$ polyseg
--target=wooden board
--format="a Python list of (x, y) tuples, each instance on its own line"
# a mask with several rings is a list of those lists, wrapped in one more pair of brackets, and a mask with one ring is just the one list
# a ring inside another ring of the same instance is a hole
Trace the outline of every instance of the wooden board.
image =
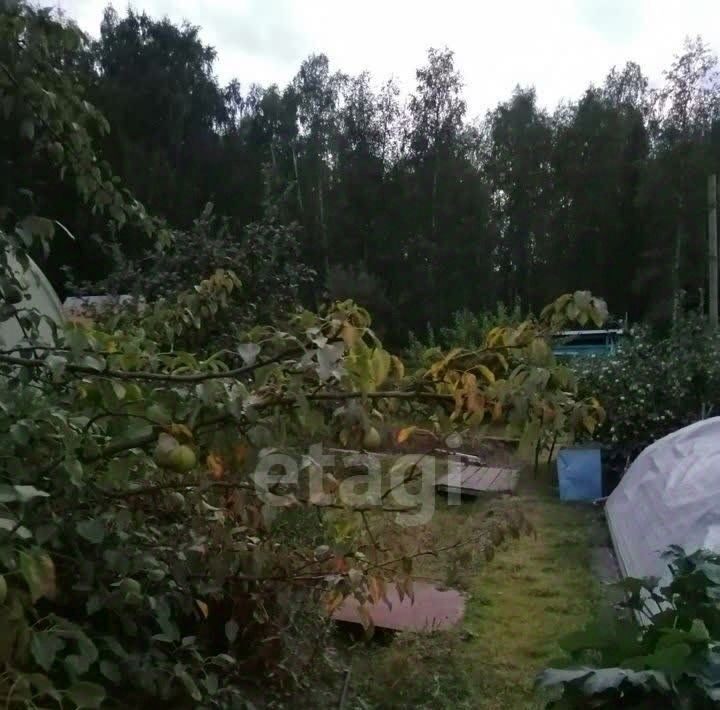
[[(398, 631), (408, 630), (422, 632), (448, 629), (456, 625), (463, 618), (465, 607), (465, 596), (455, 589), (444, 589), (428, 582), (413, 582), (414, 603), (407, 595), (401, 601), (395, 586), (388, 585), (387, 596), (389, 604), (382, 600), (375, 604), (369, 603), (365, 605), (376, 628)], [(361, 604), (353, 597), (347, 597), (333, 613), (332, 618), (337, 621), (361, 624), (358, 608)]]
[(470, 496), (491, 495), (496, 495), (515, 492), (519, 479), (519, 468), (506, 468), (471, 465), (466, 465), (460, 470), (459, 474), (454, 472), (441, 476), (436, 483), (436, 489), (441, 492), (448, 493), (457, 493)]

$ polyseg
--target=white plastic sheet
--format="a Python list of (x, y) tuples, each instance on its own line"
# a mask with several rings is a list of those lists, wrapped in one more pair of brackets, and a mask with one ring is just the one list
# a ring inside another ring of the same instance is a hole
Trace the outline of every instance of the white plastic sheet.
[[(19, 303), (18, 307), (25, 309), (35, 309), (40, 315), (45, 316), (59, 325), (64, 324), (64, 318), (59, 300), (56, 293), (42, 271), (32, 259), (28, 259), (29, 264), (28, 269), (24, 270), (14, 255), (8, 251), (8, 266), (12, 270), (29, 297)], [(0, 323), (0, 345), (4, 348), (11, 348), (24, 340), (24, 332), (17, 318), (12, 317)], [(42, 321), (39, 326), (40, 341), (48, 344), (52, 343), (52, 329), (46, 321)]]
[(660, 556), (671, 545), (680, 545), (688, 554), (702, 547), (720, 551), (720, 416), (701, 421), (670, 434), (647, 447), (632, 464), (606, 504), (606, 514), (619, 564), (624, 575), (632, 577), (665, 577), (668, 563)]

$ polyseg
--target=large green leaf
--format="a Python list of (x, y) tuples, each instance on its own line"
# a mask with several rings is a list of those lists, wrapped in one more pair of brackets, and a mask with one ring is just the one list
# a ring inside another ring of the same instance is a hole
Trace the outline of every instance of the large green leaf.
[(100, 544), (105, 539), (106, 529), (104, 522), (98, 518), (94, 518), (92, 519), (78, 522), (76, 525), (77, 534), (86, 540), (94, 544)]
[(19, 555), (20, 569), (30, 591), (32, 601), (34, 602), (43, 597), (54, 598), (56, 590), (55, 569), (51, 558), (43, 550), (34, 550), (30, 552), (21, 551)]
[(68, 689), (67, 694), (69, 699), (74, 703), (77, 708), (101, 708), (106, 696), (105, 688), (97, 684), (83, 681), (76, 683)]

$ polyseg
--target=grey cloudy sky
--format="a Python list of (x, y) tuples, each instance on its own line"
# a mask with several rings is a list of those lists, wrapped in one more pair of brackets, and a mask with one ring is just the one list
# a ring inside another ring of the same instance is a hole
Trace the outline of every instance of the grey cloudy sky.
[[(720, 0), (470, 0), (204, 0), (133, 0), (130, 5), (153, 16), (167, 15), (174, 21), (186, 20), (201, 27), (203, 40), (218, 49), (217, 74), (223, 83), (237, 77), (245, 87), (252, 82), (284, 85), (294, 76), (302, 60), (312, 52), (326, 52), (333, 68), (353, 73), (368, 69), (378, 81), (394, 76), (406, 90), (413, 87), (415, 69), (423, 63), (427, 48), (447, 46), (455, 51), (457, 64), (463, 75), (470, 112), (478, 115), (508, 96), (516, 84), (536, 86), (541, 103), (551, 107), (564, 98), (576, 98), (591, 81), (601, 82), (610, 67), (632, 60), (638, 62), (653, 81), (659, 79), (687, 36), (701, 35), (716, 51), (720, 51)], [(90, 34), (98, 35), (105, 0), (51, 0)], [(117, 11), (125, 10), (126, 2), (114, 1)]]

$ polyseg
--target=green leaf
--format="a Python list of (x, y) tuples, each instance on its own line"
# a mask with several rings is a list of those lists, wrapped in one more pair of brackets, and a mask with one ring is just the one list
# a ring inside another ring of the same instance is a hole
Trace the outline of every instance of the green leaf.
[(181, 664), (177, 664), (174, 668), (175, 675), (183, 684), (188, 693), (192, 699), (198, 702), (202, 699), (202, 694), (189, 674)]
[(29, 589), (33, 603), (43, 597), (53, 598), (55, 594), (55, 570), (51, 558), (41, 550), (36, 550), (31, 553), (23, 551), (19, 552), (20, 569)]
[(103, 540), (105, 536), (106, 530), (105, 526), (102, 520), (98, 518), (88, 520), (79, 522), (76, 526), (77, 533), (84, 539), (94, 544), (100, 544)]
[(80, 360), (80, 364), (84, 366), (100, 372), (105, 369), (105, 362), (101, 358), (89, 355), (86, 355)]
[(26, 425), (17, 423), (10, 426), (10, 434), (14, 442), (20, 446), (27, 446), (30, 439), (30, 431)]
[(207, 673), (205, 680), (205, 686), (209, 695), (213, 696), (218, 692), (219, 686), (218, 678), (217, 674), (213, 673)]
[(33, 239), (39, 239), (42, 241), (46, 241), (52, 238), (55, 232), (55, 226), (53, 221), (49, 219), (35, 215), (31, 215), (26, 217), (21, 221), (19, 226), (22, 231)]
[(30, 530), (24, 526), (18, 525), (18, 521), (13, 518), (4, 516), (0, 518), (0, 529), (9, 532), (13, 532), (18, 537), (25, 540), (32, 538), (32, 534)]
[(3, 117), (8, 120), (13, 110), (15, 98), (13, 95), (9, 94), (4, 96), (2, 102), (1, 101)]
[(660, 649), (645, 658), (645, 667), (656, 670), (665, 671), (674, 674), (679, 674), (686, 668), (687, 662), (692, 652), (691, 647), (685, 643), (677, 643), (677, 644)]
[(34, 121), (30, 118), (26, 118), (21, 122), (19, 131), (21, 136), (29, 140), (33, 140), (35, 133)]
[(110, 636), (105, 636), (103, 640), (108, 650), (118, 658), (122, 660), (126, 660), (128, 658), (128, 654), (118, 641), (114, 637)]
[(18, 495), (16, 491), (14, 486), (4, 484), (0, 484), (0, 503), (5, 503), (14, 502), (18, 500)]
[(57, 535), (58, 531), (58, 527), (53, 524), (48, 524), (44, 525), (40, 525), (35, 528), (35, 538), (39, 545), (43, 545)]
[(17, 500), (22, 503), (27, 502), (37, 497), (50, 497), (49, 493), (39, 490), (33, 486), (29, 485), (14, 485), (14, 489), (17, 495)]
[(256, 343), (249, 342), (251, 343), (245, 343), (237, 347), (238, 353), (242, 359), (245, 366), (250, 366), (254, 365), (261, 349)]
[(670, 686), (666, 678), (660, 673), (656, 671), (636, 671), (620, 668), (611, 668), (597, 669), (584, 667), (575, 669), (547, 669), (540, 674), (537, 682), (541, 688), (562, 687), (567, 686), (578, 689), (585, 696), (600, 695), (610, 690), (617, 690), (625, 684), (638, 687), (647, 692), (652, 690), (669, 691)]
[(518, 447), (519, 455), (530, 456), (534, 451), (541, 433), (541, 424), (539, 419), (533, 419), (525, 425)]
[(225, 625), (225, 634), (229, 642), (232, 643), (236, 640), (239, 631), (239, 627), (237, 623), (234, 619), (230, 619)]
[(45, 363), (49, 368), (54, 380), (60, 379), (65, 371), (67, 364), (67, 358), (60, 355), (48, 355), (45, 359)]
[(74, 702), (77, 708), (100, 708), (107, 695), (103, 687), (97, 684), (88, 682), (77, 682), (67, 692), (68, 697)]
[(40, 693), (49, 693), (54, 690), (53, 684), (48, 677), (40, 673), (30, 673), (27, 677), (34, 688)]
[(72, 485), (79, 486), (82, 481), (84, 472), (81, 462), (75, 458), (70, 458), (65, 461), (65, 467), (69, 474)]
[(52, 632), (36, 632), (33, 635), (30, 645), (30, 649), (33, 657), (40, 667), (48, 672), (52, 666), (58, 652), (65, 648), (65, 642)]
[(118, 686), (122, 681), (122, 675), (118, 665), (109, 661), (102, 660), (99, 665), (101, 674)]

